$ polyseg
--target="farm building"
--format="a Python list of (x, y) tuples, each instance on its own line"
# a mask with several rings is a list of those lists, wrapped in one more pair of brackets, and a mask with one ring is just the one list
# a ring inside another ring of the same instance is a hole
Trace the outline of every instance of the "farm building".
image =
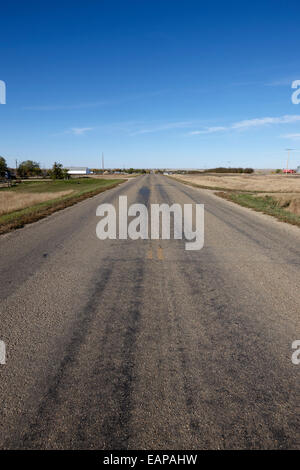
[(90, 172), (89, 168), (85, 167), (67, 167), (66, 169), (68, 170), (68, 174), (73, 175), (86, 175), (90, 174)]

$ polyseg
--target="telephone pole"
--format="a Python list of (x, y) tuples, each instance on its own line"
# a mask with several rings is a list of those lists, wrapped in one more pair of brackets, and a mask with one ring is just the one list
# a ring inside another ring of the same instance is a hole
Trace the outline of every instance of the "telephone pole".
[(285, 150), (288, 152), (287, 161), (286, 169), (288, 173), (289, 166), (290, 152), (296, 149), (292, 149), (288, 148)]
[(102, 151), (102, 169), (104, 172), (104, 155)]

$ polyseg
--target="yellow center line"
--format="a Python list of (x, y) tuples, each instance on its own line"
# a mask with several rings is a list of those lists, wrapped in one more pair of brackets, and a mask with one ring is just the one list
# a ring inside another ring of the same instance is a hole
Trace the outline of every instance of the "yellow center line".
[(161, 260), (163, 260), (164, 259), (163, 252), (162, 248), (160, 247), (158, 247), (157, 250), (158, 259)]

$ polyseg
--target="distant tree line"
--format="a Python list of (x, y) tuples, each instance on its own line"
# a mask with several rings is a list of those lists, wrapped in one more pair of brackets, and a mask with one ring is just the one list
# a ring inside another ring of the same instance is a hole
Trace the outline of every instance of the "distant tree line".
[[(35, 161), (31, 160), (27, 160), (23, 161), (15, 168), (8, 168), (4, 157), (0, 157), (0, 177), (5, 178), (8, 174), (15, 178), (20, 178), (24, 179), (32, 177), (39, 177), (57, 179), (69, 179), (70, 177), (66, 168), (63, 168), (62, 164), (55, 161), (51, 169), (42, 169), (39, 163)], [(145, 174), (150, 172), (150, 170), (143, 169), (137, 168), (133, 168), (125, 169), (116, 168), (107, 170), (99, 169), (92, 169), (92, 173), (100, 175), (107, 171), (113, 173), (140, 174)]]
[[(179, 169), (175, 170), (171, 170), (172, 174), (191, 174), (200, 175), (204, 173), (235, 173), (240, 174), (244, 173), (249, 174), (254, 173), (254, 169), (252, 168), (234, 168), (216, 167), (218, 168), (214, 168), (202, 170), (199, 169), (195, 170), (185, 170)], [(156, 173), (162, 173), (169, 170), (156, 170)]]
[(16, 169), (8, 168), (6, 161), (4, 157), (0, 157), (0, 178), (25, 178), (34, 177), (42, 177), (56, 179), (69, 179), (70, 175), (68, 174), (68, 170), (64, 168), (62, 164), (57, 162), (54, 162), (52, 169), (41, 169), (40, 165), (37, 161), (28, 160), (21, 162)]
[(142, 169), (131, 168), (125, 169), (116, 168), (108, 169), (103, 170), (103, 169), (92, 168), (91, 171), (95, 174), (100, 174), (100, 175), (107, 171), (113, 173), (117, 173), (136, 174), (145, 174), (150, 172), (150, 170)]
[[(28, 160), (21, 162), (16, 169), (10, 169), (8, 168), (4, 157), (0, 157), (0, 177), (4, 178), (10, 176), (19, 178), (38, 177), (57, 179), (69, 179), (70, 177), (67, 169), (63, 168), (62, 164), (58, 162), (54, 162), (52, 169), (41, 169), (40, 165), (37, 161)], [(172, 173), (196, 174), (211, 173), (225, 173), (250, 174), (254, 172), (254, 168), (232, 168), (219, 167), (203, 170), (173, 170)], [(124, 169), (116, 168), (108, 170), (98, 169), (92, 169), (92, 173), (100, 175), (107, 171), (112, 173), (143, 174), (150, 173), (150, 170), (135, 168)], [(162, 174), (165, 170), (160, 169), (155, 171)], [(275, 172), (279, 172), (282, 170), (278, 170)]]
[(144, 174), (149, 173), (149, 170), (143, 169), (138, 169), (130, 168), (128, 170), (124, 170), (128, 173), (131, 174), (137, 173), (138, 174)]
[(237, 167), (239, 168), (234, 168), (216, 167), (218, 168), (206, 169), (203, 171), (206, 173), (210, 172), (219, 173), (238, 173), (242, 174), (243, 173), (250, 174), (254, 172), (254, 169), (252, 168), (245, 168)]

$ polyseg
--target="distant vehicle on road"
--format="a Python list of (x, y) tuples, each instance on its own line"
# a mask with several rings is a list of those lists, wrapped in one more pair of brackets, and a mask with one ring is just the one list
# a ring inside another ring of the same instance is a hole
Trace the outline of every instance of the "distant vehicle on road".
[(284, 169), (283, 172), (285, 174), (296, 174), (296, 170), (288, 169)]

